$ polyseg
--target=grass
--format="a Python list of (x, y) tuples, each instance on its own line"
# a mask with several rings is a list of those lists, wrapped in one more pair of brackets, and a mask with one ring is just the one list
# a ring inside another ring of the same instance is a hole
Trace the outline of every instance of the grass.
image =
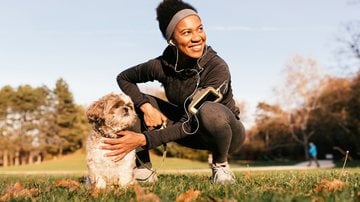
[[(186, 199), (197, 201), (356, 201), (360, 201), (360, 168), (330, 169), (297, 170), (277, 171), (250, 171), (235, 172), (237, 180), (235, 185), (221, 185), (209, 183), (209, 172), (180, 174), (167, 174), (161, 171), (169, 169), (201, 169), (208, 168), (207, 163), (197, 162), (182, 159), (166, 158), (162, 167), (162, 157), (152, 156), (154, 167), (166, 174), (159, 175), (159, 180), (156, 184), (136, 186), (125, 189), (115, 188), (105, 193), (94, 193), (89, 191), (83, 181), (86, 171), (85, 154), (81, 152), (77, 153), (54, 160), (35, 165), (16, 166), (4, 168), (0, 168), (0, 171), (39, 171), (34, 175), (15, 174), (5, 175), (0, 175), (0, 201), (144, 201), (158, 198), (162, 201), (174, 201), (187, 192)], [(47, 171), (82, 171), (75, 174), (45, 174)], [(68, 184), (61, 186), (57, 185), (59, 179)], [(22, 186), (16, 188), (19, 182)]]
[(86, 164), (85, 155), (83, 152), (79, 151), (75, 153), (70, 155), (64, 156), (60, 158), (46, 161), (43, 162), (38, 164), (25, 165), (17, 166), (4, 167), (0, 167), (0, 171), (45, 171), (43, 170), (50, 171), (75, 171), (86, 170)]
[[(0, 172), (3, 171), (63, 171), (86, 172), (86, 153), (82, 151), (78, 151), (73, 154), (68, 155), (60, 158), (47, 161), (43, 162), (39, 164), (26, 165), (5, 167), (0, 167)], [(151, 155), (152, 162), (155, 169), (201, 169), (208, 168), (208, 164), (204, 162), (194, 161), (185, 159), (171, 158), (165, 158), (164, 160), (162, 156)]]
[[(43, 176), (35, 175), (0, 175), (1, 182), (0, 187), (1, 193), (0, 197), (4, 197), (7, 193), (6, 189), (10, 185), (20, 182), (23, 186), (23, 190), (37, 189), (38, 193), (27, 197), (12, 198), (13, 201), (143, 201), (157, 197), (162, 201), (175, 201), (182, 193), (189, 192), (187, 198), (196, 198), (196, 201), (360, 201), (360, 169), (351, 168), (342, 173), (341, 169), (317, 170), (295, 171), (286, 171), (236, 172), (237, 181), (235, 185), (220, 185), (210, 183), (207, 175), (201, 174), (165, 174), (159, 176), (159, 181), (155, 184), (138, 186), (137, 188), (119, 189), (113, 189), (112, 191), (95, 195), (87, 190), (85, 184), (81, 184), (73, 189), (71, 186), (56, 186), (56, 181), (61, 179), (72, 180), (79, 182), (80, 175), (58, 175), (54, 176), (48, 175)], [(198, 191), (199, 196), (195, 195), (193, 191)], [(337, 184), (334, 179), (339, 180), (340, 184)]]

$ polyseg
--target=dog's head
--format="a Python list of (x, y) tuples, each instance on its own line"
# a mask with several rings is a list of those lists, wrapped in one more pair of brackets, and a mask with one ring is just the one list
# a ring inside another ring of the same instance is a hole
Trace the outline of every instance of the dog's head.
[(108, 137), (115, 138), (117, 137), (116, 132), (127, 129), (132, 126), (133, 126), (136, 120), (136, 114), (134, 109), (134, 105), (130, 98), (123, 94), (119, 95), (117, 94), (111, 93), (104, 96), (90, 105), (86, 111), (86, 115), (89, 121), (93, 126), (95, 130), (103, 136)]

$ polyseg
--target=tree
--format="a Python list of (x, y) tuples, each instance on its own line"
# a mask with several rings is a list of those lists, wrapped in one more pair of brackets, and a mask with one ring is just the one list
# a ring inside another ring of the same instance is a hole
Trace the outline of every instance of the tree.
[(84, 137), (89, 130), (85, 125), (87, 122), (83, 111), (80, 107), (75, 104), (73, 98), (72, 94), (69, 89), (68, 85), (62, 78), (56, 81), (56, 86), (54, 90), (54, 107), (53, 120), (55, 123), (52, 128), (54, 135), (50, 141), (57, 144), (58, 154), (61, 155), (65, 152), (72, 152), (82, 147)]
[(31, 163), (35, 160), (41, 160), (47, 154), (61, 154), (67, 152), (72, 152), (82, 147), (85, 137), (90, 130), (90, 126), (87, 121), (83, 107), (76, 105), (73, 101), (72, 95), (68, 88), (68, 86), (64, 80), (61, 79), (57, 81), (55, 90), (50, 90), (45, 86), (37, 87), (33, 87), (29, 85), (23, 85), (19, 86), (15, 89), (9, 86), (5, 86), (0, 89), (0, 139), (2, 144), (0, 146), (0, 162), (3, 166), (24, 164)]
[(350, 98), (349, 98), (347, 106), (349, 131), (355, 136), (356, 136), (356, 141), (353, 143), (356, 143), (356, 149), (355, 154), (357, 154), (360, 158), (360, 71), (359, 71), (352, 80), (350, 85), (351, 91)]
[(288, 122), (290, 129), (291, 135), (296, 142), (303, 146), (305, 158), (308, 158), (307, 150), (309, 141), (314, 134), (316, 128), (311, 128), (309, 124), (315, 109), (319, 107), (318, 98), (321, 90), (323, 79), (320, 66), (314, 58), (306, 58), (300, 55), (295, 55), (286, 65), (284, 70), (285, 74), (285, 81), (282, 88), (277, 91), (281, 100), (279, 101), (285, 110), (289, 111)]
[[(357, 70), (360, 64), (360, 21), (359, 19), (355, 19), (348, 22), (343, 25), (343, 32), (338, 38), (339, 43), (340, 41), (340, 46), (337, 51), (337, 55), (336, 56), (341, 60), (342, 66), (344, 66), (347, 68), (354, 68), (354, 66)], [(360, 4), (360, 0), (350, 0), (349, 3), (353, 6), (359, 6)]]
[(263, 141), (263, 146), (262, 151), (268, 155), (282, 157), (290, 154), (288, 152), (284, 152), (289, 150), (294, 144), (294, 142), (291, 138), (288, 123), (288, 116), (287, 112), (283, 111), (279, 105), (272, 105), (264, 102), (260, 102), (257, 106), (256, 121), (255, 119), (256, 125), (256, 131), (258, 139), (259, 140)]
[(10, 155), (9, 151), (13, 148), (10, 141), (9, 140), (9, 136), (10, 136), (7, 132), (10, 128), (7, 122), (7, 118), (9, 111), (8, 109), (11, 103), (11, 100), (15, 93), (13, 88), (10, 86), (4, 86), (4, 87), (0, 89), (0, 142), (3, 144), (0, 144), (0, 150), (2, 154), (2, 165), (6, 167), (7, 166), (11, 163), (9, 160), (9, 155)]
[(360, 20), (355, 20), (345, 24), (343, 29), (343, 33), (341, 37), (337, 37), (340, 44), (339, 48), (337, 50), (336, 55), (343, 67), (347, 69), (351, 69), (360, 65)]
[(49, 92), (45, 86), (34, 88), (28, 85), (24, 85), (18, 87), (9, 101), (9, 105), (7, 107), (7, 112), (6, 121), (9, 127), (7, 129), (8, 141), (10, 141), (13, 146), (11, 152), (14, 152), (15, 158), (14, 165), (24, 164), (32, 160), (32, 155), (33, 149), (35, 149), (39, 139), (38, 120), (41, 115), (41, 112), (44, 108), (46, 98)]

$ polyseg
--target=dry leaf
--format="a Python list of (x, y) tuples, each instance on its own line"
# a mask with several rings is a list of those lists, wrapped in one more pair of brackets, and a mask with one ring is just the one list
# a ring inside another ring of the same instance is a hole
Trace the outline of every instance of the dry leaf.
[(74, 191), (80, 188), (80, 183), (76, 181), (67, 179), (61, 179), (63, 180), (58, 180), (54, 182), (54, 184), (56, 187), (67, 188), (70, 190), (68, 191)]
[(101, 191), (100, 189), (94, 188), (90, 190), (90, 195), (95, 198), (98, 198)]
[(209, 196), (209, 200), (207, 201), (218, 202), (236, 202), (239, 200), (233, 199), (221, 199), (211, 196)]
[(346, 183), (339, 180), (335, 179), (332, 181), (326, 179), (322, 179), (321, 182), (316, 185), (314, 191), (317, 192), (325, 191), (328, 192), (334, 192), (338, 191), (342, 189), (346, 186)]
[(39, 189), (33, 188), (35, 189), (25, 189), (21, 183), (19, 182), (17, 182), (13, 185), (9, 185), (5, 190), (3, 194), (3, 196), (1, 196), (0, 201), (8, 201), (14, 198), (29, 198), (37, 196), (39, 193)]
[(324, 199), (320, 197), (316, 197), (312, 199), (311, 202), (324, 202)]
[(191, 189), (181, 194), (176, 198), (176, 202), (190, 202), (196, 199), (197, 199), (200, 194), (200, 191)]
[(147, 191), (139, 185), (135, 184), (134, 186), (134, 190), (136, 195), (136, 199), (137, 201), (146, 202), (160, 202), (160, 198), (155, 194), (150, 192), (151, 193), (146, 193)]

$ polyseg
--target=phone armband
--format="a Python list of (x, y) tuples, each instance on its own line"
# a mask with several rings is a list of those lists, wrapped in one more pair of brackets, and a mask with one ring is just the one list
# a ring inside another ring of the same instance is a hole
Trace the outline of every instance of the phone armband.
[(191, 102), (188, 107), (188, 111), (193, 114), (196, 114), (201, 107), (206, 101), (215, 102), (220, 102), (223, 97), (221, 93), (213, 88), (214, 87), (209, 86), (209, 87), (203, 89), (199, 89), (195, 94)]

